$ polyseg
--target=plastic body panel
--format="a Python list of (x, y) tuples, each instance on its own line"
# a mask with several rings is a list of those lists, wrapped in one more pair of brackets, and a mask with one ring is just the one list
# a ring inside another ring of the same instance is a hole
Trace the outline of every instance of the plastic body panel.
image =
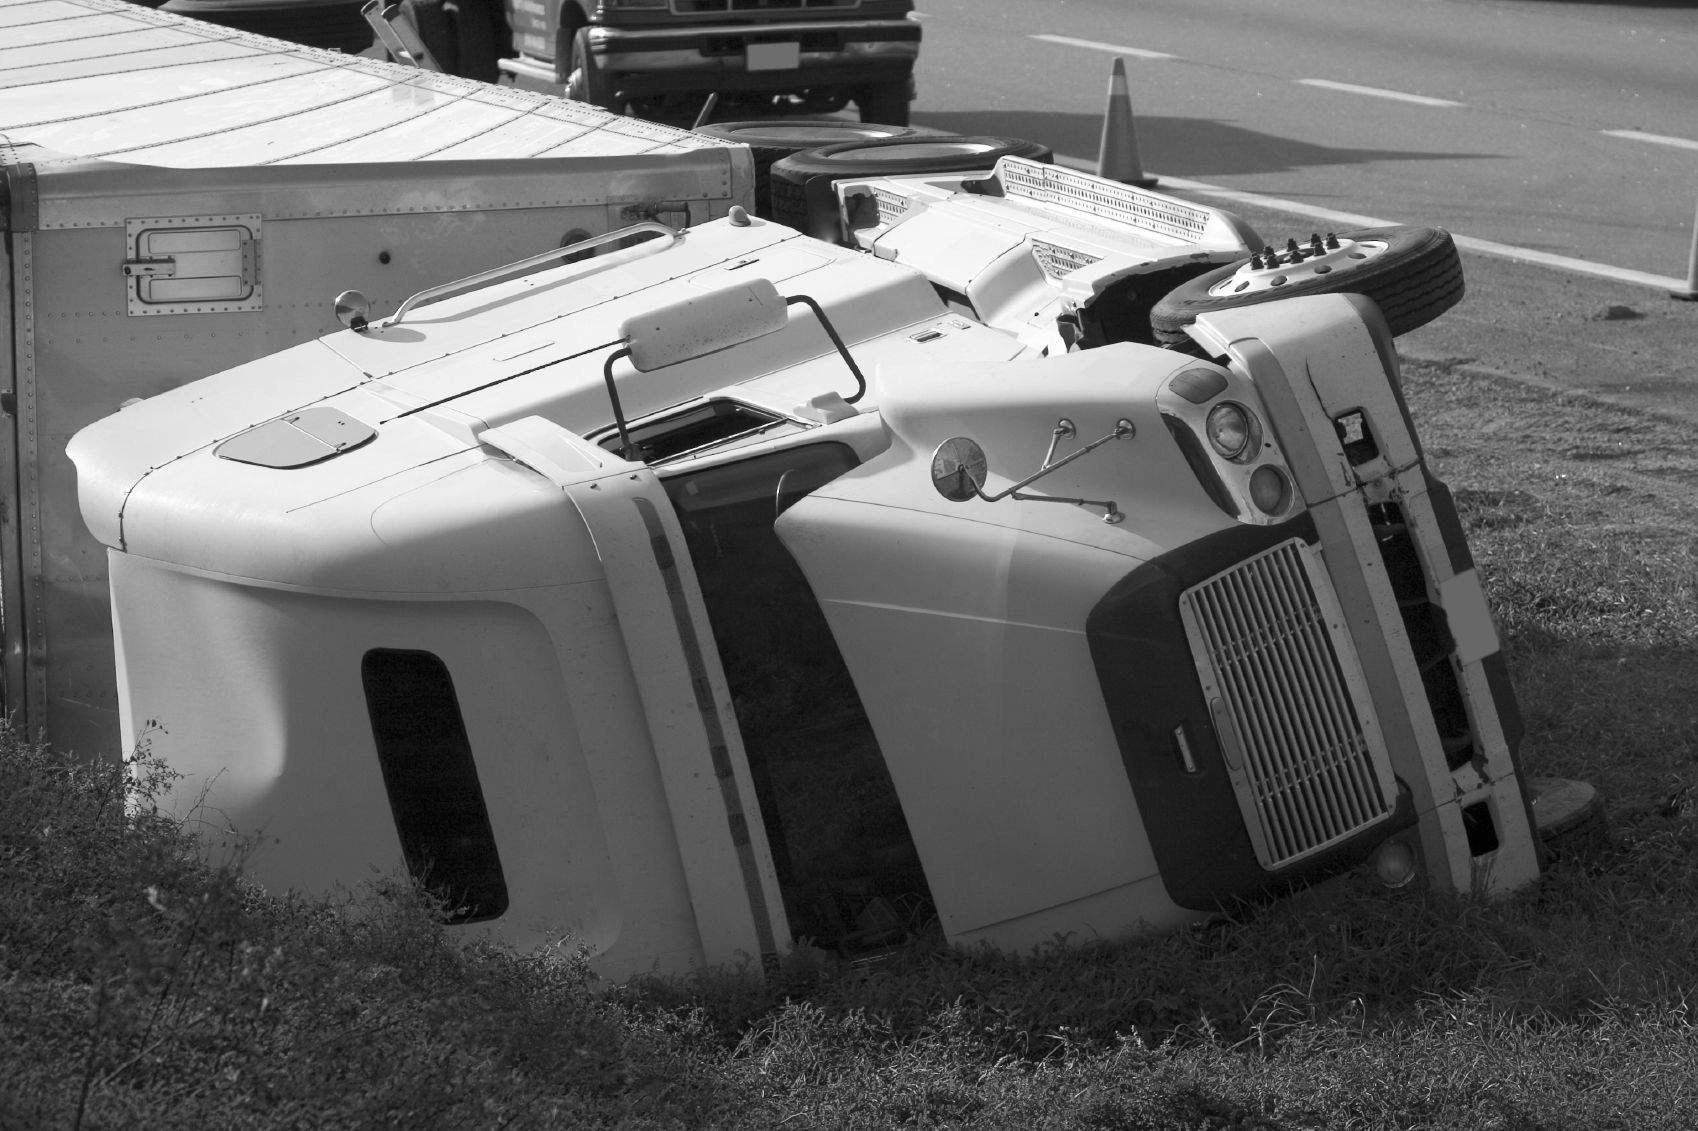
[[(671, 971), (773, 955), (786, 931), (759, 822), (746, 820), (753, 795), (735, 738), (706, 742), (702, 722), (729, 707), (718, 672), (689, 670), (678, 646), (680, 625), (704, 632), (699, 612), (676, 619), (650, 538), (677, 538), (651, 474), (596, 467), (580, 454), (572, 475), (553, 480), (511, 464), (438, 465), (436, 477), (389, 496), (364, 536), (432, 556), (434, 518), (453, 516), (512, 551), (524, 577), (501, 578), (497, 564), (486, 565), (486, 580), (517, 582), (490, 592), (423, 593), (404, 578), (388, 593), (252, 585), (248, 579), (177, 569), (117, 552), (112, 559), (126, 733), (149, 734), (133, 703), (173, 723), (150, 738), (155, 752), (206, 788), (205, 811), (179, 814), (203, 822), (203, 845), (236, 844), (236, 833), (265, 832), (247, 871), (274, 890), (353, 886), (399, 866), (400, 850), (376, 769), (356, 667), (371, 648), (417, 649), (442, 659), (455, 681), (511, 896), (498, 930), (505, 941), (524, 948), (567, 940), (589, 946), (602, 973), (619, 978), (660, 965)], [(518, 427), (511, 446), (538, 458)], [(199, 805), (196, 793), (178, 791), (170, 804)], [(714, 687), (702, 711), (691, 689)], [(191, 637), (174, 629), (185, 622), (199, 626)], [(555, 577), (539, 585), (534, 566)]]

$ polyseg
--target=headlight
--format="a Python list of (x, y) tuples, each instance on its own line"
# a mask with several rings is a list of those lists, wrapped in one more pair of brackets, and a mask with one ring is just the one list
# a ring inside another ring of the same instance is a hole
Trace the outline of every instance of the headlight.
[(1259, 428), (1253, 416), (1240, 405), (1229, 402), (1217, 406), (1208, 414), (1205, 430), (1209, 443), (1220, 456), (1229, 460), (1241, 461), (1254, 454), (1259, 442)]

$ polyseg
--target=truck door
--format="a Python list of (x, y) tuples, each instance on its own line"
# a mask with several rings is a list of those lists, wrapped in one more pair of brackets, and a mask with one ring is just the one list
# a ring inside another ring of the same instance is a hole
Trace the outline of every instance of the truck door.
[[(755, 954), (767, 961), (788, 947), (790, 939), (749, 769), (686, 541), (654, 471), (620, 459), (538, 416), (481, 432), (480, 441), (509, 454), (559, 486), (593, 540), (603, 569), (642, 711), (689, 895), (689, 907), (677, 911), (694, 917), (705, 963), (715, 966)], [(593, 656), (582, 662), (618, 663), (618, 656)], [(659, 851), (652, 845), (627, 845), (627, 852)], [(631, 760), (642, 755), (633, 749), (620, 756)]]
[(775, 533), (774, 522), (791, 504), (855, 466), (855, 452), (842, 443), (821, 441), (708, 468), (676, 471), (663, 480), (696, 573), (736, 714), (788, 918), (796, 936), (850, 955), (901, 941), (932, 916), (929, 890), (886, 764), (847, 668), (806, 578)]

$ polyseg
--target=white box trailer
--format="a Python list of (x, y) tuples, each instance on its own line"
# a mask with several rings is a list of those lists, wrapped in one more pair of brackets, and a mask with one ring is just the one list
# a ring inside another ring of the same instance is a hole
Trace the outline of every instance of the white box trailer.
[(855, 249), (737, 214), (619, 251), (376, 319), (350, 299), (348, 329), (136, 404), (73, 438), (84, 517), (110, 554), (124, 726), (186, 777), (166, 804), (201, 822), (212, 850), (263, 829), (249, 866), (266, 886), (323, 891), (402, 865), (443, 894), (460, 920), (521, 946), (574, 935), (609, 976), (775, 956), (801, 938), (854, 954), (903, 937), (932, 914), (946, 940), (1020, 950), (1058, 937), (1160, 930), (1371, 861), (1385, 881), (1490, 895), (1531, 883), (1543, 866), (1537, 816), (1518, 766), (1515, 697), (1453, 502), (1428, 467), (1401, 395), (1388, 315), (1346, 281), (1365, 271), (1387, 302), (1414, 278), (1424, 319), (1461, 297), (1450, 238), (1433, 229), (1321, 241), (1219, 268), (1225, 295), (1159, 347), (1138, 284), (1244, 253), (1245, 231), (1211, 209), (1007, 158), (991, 173), (844, 185)]
[(754, 172), (747, 149), (563, 100), (249, 35), (114, 0), (0, 0), (0, 341), (0, 587), (3, 591), (5, 706), (18, 724), (84, 754), (116, 754), (118, 729), (104, 553), (77, 516), (73, 471), (62, 450), (72, 433), (120, 406), (334, 330), (336, 291), (358, 286), (382, 313), (429, 286), (649, 218), (684, 227), (750, 203)]

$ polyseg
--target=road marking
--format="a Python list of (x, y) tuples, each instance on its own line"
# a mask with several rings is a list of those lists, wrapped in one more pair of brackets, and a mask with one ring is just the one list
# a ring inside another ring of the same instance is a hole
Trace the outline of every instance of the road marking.
[(1571, 272), (1666, 290), (1686, 290), (1688, 281), (1625, 268), (1615, 267), (1531, 249), (1521, 248), (1485, 240), (1452, 234), (1457, 247), (1479, 253), (1539, 264)]
[(1434, 107), (1455, 107), (1463, 105), (1459, 102), (1403, 92), (1320, 79), (1297, 79), (1296, 82), (1302, 85), (1407, 102)]
[(1043, 34), (1029, 36), (1033, 39), (1065, 46), (1072, 46), (1114, 54), (1131, 56), (1153, 60), (1175, 60), (1181, 57), (1165, 53), (1127, 46), (1111, 44), (1063, 36)]
[[(1459, 248), (1477, 253), (1537, 264), (1574, 273), (1663, 290), (1688, 291), (1688, 281), (1466, 236), (1453, 234), (1453, 240)], [(1232, 202), (1295, 214), (1352, 228), (1371, 228), (1397, 225), (1395, 221), (1323, 208), (1298, 201), (1261, 195), (1170, 176), (1158, 176), (1159, 186), (1183, 190)], [(1056, 163), (1090, 172), (1095, 172), (1096, 162), (1069, 156), (1056, 155)]]
[(1694, 140), (1631, 130), (1605, 130), (1601, 133), (1607, 136), (1677, 147), (1698, 150), (1698, 140)]

